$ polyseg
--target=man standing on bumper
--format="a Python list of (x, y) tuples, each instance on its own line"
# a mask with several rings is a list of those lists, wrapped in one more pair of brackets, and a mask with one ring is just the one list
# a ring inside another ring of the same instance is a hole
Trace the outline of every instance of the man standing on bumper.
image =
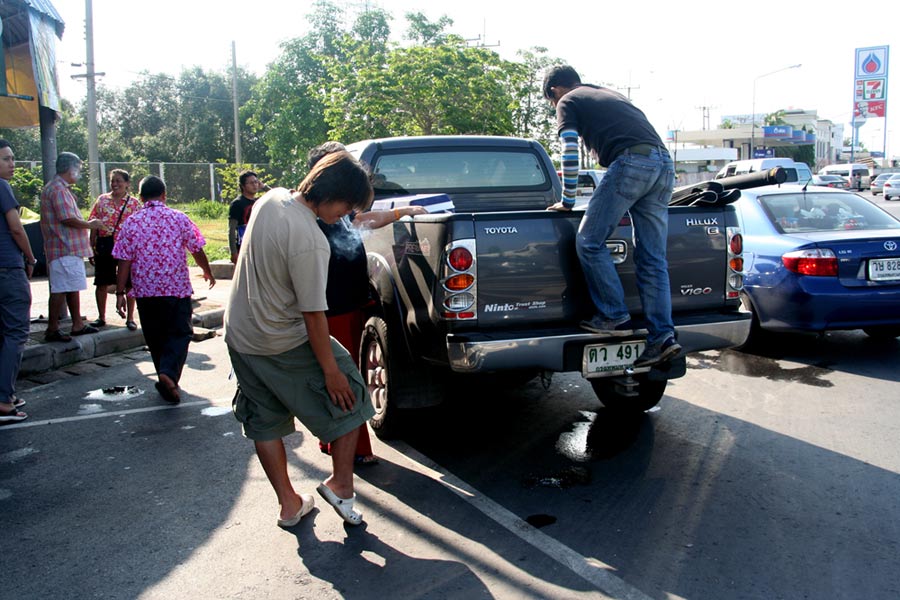
[(668, 207), (674, 183), (673, 162), (658, 135), (643, 113), (621, 94), (605, 88), (581, 83), (580, 76), (568, 65), (548, 68), (543, 81), (543, 94), (557, 110), (558, 133), (562, 139), (563, 199), (549, 210), (570, 211), (574, 207), (578, 173), (578, 141), (579, 135), (600, 164), (608, 170), (591, 198), (580, 225), (576, 240), (576, 248), (597, 314), (581, 324), (584, 329), (607, 336), (625, 336), (633, 334), (634, 327), (625, 302), (622, 284), (605, 243), (626, 212), (630, 213), (634, 233), (635, 265), (639, 293), (648, 328), (647, 347), (634, 366), (648, 366), (676, 357), (681, 349), (675, 338), (666, 255)]
[(353, 465), (359, 427), (375, 414), (364, 382), (348, 351), (330, 337), (325, 313), (327, 309), (326, 290), (330, 245), (316, 223), (316, 217), (331, 225), (352, 211), (366, 209), (374, 196), (367, 171), (348, 153), (344, 151), (327, 155), (317, 163), (295, 191), (276, 187), (255, 202), (238, 258), (225, 320), (225, 339), (240, 388), (232, 407), (246, 437), (254, 440), (257, 455), (280, 503), (279, 526), (294, 526), (314, 505), (311, 494), (298, 495), (289, 479), (283, 437), (295, 431), (295, 416), (316, 436), (331, 445), (333, 472), (316, 490), (348, 524), (359, 525), (363, 516), (354, 510)]

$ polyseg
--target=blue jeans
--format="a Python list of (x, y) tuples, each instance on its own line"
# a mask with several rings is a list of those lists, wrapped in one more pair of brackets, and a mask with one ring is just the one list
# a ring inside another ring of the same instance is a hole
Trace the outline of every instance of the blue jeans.
[(659, 343), (674, 334), (671, 307), (670, 287), (666, 256), (668, 217), (668, 206), (674, 183), (674, 166), (667, 152), (654, 150), (647, 156), (625, 152), (615, 159), (591, 198), (576, 237), (576, 247), (592, 300), (602, 319), (618, 322), (629, 318), (622, 285), (611, 256), (606, 247), (606, 240), (612, 235), (626, 211), (630, 213), (633, 226), (635, 271), (639, 294), (647, 323), (649, 345)]
[(0, 268), (0, 402), (7, 403), (15, 392), (15, 385), (30, 328), (31, 290), (24, 268)]

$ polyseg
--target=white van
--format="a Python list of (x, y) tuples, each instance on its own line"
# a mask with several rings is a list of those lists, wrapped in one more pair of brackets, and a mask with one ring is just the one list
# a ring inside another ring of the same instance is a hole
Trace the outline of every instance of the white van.
[[(837, 175), (846, 179), (850, 185), (850, 190), (859, 189), (869, 189), (871, 180), (868, 165), (857, 163), (845, 163), (841, 164), (826, 165), (817, 173), (820, 175)], [(855, 179), (859, 175), (859, 180)]]
[(812, 173), (806, 164), (793, 161), (791, 158), (773, 158), (753, 159), (734, 161), (727, 164), (716, 174), (715, 179), (764, 171), (777, 167), (783, 167), (787, 173), (786, 183), (797, 183), (804, 184), (811, 179)]

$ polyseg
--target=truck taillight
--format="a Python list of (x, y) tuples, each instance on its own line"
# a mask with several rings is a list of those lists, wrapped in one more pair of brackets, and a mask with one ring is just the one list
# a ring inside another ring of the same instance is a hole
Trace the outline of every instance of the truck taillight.
[(739, 227), (727, 227), (726, 230), (728, 254), (725, 294), (726, 299), (738, 299), (743, 288), (743, 270), (744, 266), (742, 254), (743, 250), (743, 241), (741, 232)]
[(829, 249), (822, 249), (814, 248), (812, 249), (800, 250), (786, 253), (782, 257), (782, 262), (789, 271), (803, 275), (812, 276), (837, 276), (838, 272), (838, 263), (835, 255), (833, 251)]
[(465, 239), (454, 241), (445, 248), (446, 259), (441, 276), (441, 282), (444, 292), (444, 296), (441, 305), (440, 316), (447, 320), (472, 320), (477, 318), (477, 271), (475, 259), (475, 239)]
[(472, 253), (466, 247), (457, 247), (452, 249), (448, 255), (448, 261), (451, 267), (457, 271), (467, 271), (472, 267), (474, 260)]

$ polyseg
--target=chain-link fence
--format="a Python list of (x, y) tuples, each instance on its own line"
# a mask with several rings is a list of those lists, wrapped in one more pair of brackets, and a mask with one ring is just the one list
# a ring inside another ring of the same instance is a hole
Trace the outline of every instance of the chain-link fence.
[[(268, 165), (238, 165), (230, 163), (171, 163), (149, 162), (132, 163), (116, 162), (100, 162), (97, 169), (100, 194), (108, 191), (109, 173), (114, 169), (122, 169), (130, 173), (132, 194), (137, 194), (140, 180), (149, 175), (159, 176), (166, 184), (168, 202), (172, 204), (189, 203), (205, 200), (228, 203), (236, 197), (237, 190), (228, 189), (227, 181), (237, 181), (233, 174), (239, 169), (268, 170)], [(11, 183), (21, 204), (35, 210), (39, 207), (39, 198), (42, 187), (41, 163), (37, 161), (16, 161), (17, 173)], [(85, 162), (82, 171), (82, 177), (72, 189), (81, 208), (89, 208), (95, 200), (90, 193), (92, 168)], [(233, 176), (225, 175), (229, 170)]]

